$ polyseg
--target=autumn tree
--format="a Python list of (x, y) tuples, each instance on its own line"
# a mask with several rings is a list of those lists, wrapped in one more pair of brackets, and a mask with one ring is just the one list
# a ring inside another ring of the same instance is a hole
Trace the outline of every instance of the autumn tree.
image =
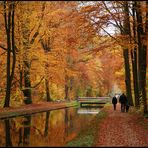
[[(125, 64), (125, 79), (126, 89), (127, 95), (130, 100), (130, 104), (133, 105), (132, 93), (131, 89), (133, 79), (133, 82), (135, 99), (135, 104), (137, 107), (139, 103), (140, 102), (144, 105), (144, 111), (146, 114), (147, 107), (146, 90), (145, 92), (146, 84), (146, 54), (147, 56), (146, 49), (146, 44), (147, 24), (146, 20), (147, 14), (146, 2), (125, 2), (121, 1), (119, 2), (115, 2), (111, 1), (113, 2), (95, 2), (95, 5), (90, 5), (83, 7), (86, 11), (86, 15), (90, 20), (96, 29), (98, 29), (98, 32), (102, 30), (108, 35), (116, 41), (123, 49), (123, 53)], [(106, 29), (109, 25), (113, 26), (118, 29), (117, 33), (115, 35), (111, 35)], [(132, 81), (131, 78), (131, 72), (133, 73), (133, 77)], [(132, 70), (131, 70), (130, 65), (132, 65)], [(101, 10), (104, 8), (105, 11)], [(130, 56), (131, 53), (131, 58)]]
[[(22, 88), (24, 95), (24, 102), (25, 104), (29, 104), (32, 103), (31, 90), (31, 82), (30, 78), (31, 60), (29, 54), (32, 46), (33, 46), (34, 43), (36, 38), (38, 37), (40, 28), (41, 28), (41, 22), (43, 18), (43, 14), (45, 7), (45, 2), (41, 3), (41, 15), (40, 15), (38, 20), (39, 20), (37, 24), (34, 24), (34, 26), (32, 26), (30, 18), (31, 20), (32, 15), (30, 16), (31, 12), (32, 13), (34, 14), (32, 9), (34, 8), (28, 7), (29, 5), (31, 6), (32, 1), (28, 6), (28, 4), (24, 2), (20, 2), (18, 8), (19, 11), (22, 16), (18, 21), (20, 21), (20, 27), (22, 43), (20, 49), (23, 49), (23, 57), (22, 55), (23, 61), (23, 69), (21, 69), (21, 78), (20, 78), (22, 81), (22, 75), (24, 76), (23, 81), (24, 79), (24, 87)], [(25, 15), (24, 13), (25, 10)], [(31, 29), (30, 27), (31, 25)]]
[[(7, 39), (7, 50), (6, 48), (7, 52), (7, 76), (6, 93), (4, 107), (9, 107), (10, 103), (11, 88), (12, 82), (14, 75), (15, 66), (16, 60), (15, 45), (14, 34), (14, 18), (15, 6), (15, 2), (8, 2), (4, 1), (3, 3), (4, 9), (4, 14), (5, 28)], [(11, 65), (11, 52), (13, 56), (13, 58), (12, 67)], [(5, 49), (4, 47), (3, 49)]]
[[(139, 96), (143, 106), (144, 106), (143, 112), (146, 113), (147, 113), (147, 105), (146, 88), (146, 75), (147, 61), (146, 63), (147, 55), (147, 42), (148, 26), (148, 14), (147, 10), (148, 2), (137, 2), (139, 1), (135, 2), (136, 13), (137, 19), (137, 32), (138, 48), (138, 69), (139, 91)], [(142, 10), (142, 4), (144, 4), (144, 9), (142, 13)], [(145, 15), (145, 18), (142, 17), (142, 15)]]
[[(131, 73), (129, 59), (129, 50), (127, 47), (123, 49), (123, 53), (125, 62), (125, 76), (126, 90), (127, 96), (129, 100), (130, 105), (134, 106), (133, 105), (132, 95), (131, 88)], [(123, 7), (124, 6), (123, 10), (124, 8), (124, 12), (125, 16), (124, 14), (123, 28), (123, 32), (120, 33), (125, 36), (125, 37), (129, 42), (130, 38), (129, 40), (129, 35), (130, 33), (131, 35), (130, 30), (129, 15), (128, 2), (124, 2), (124, 3)]]

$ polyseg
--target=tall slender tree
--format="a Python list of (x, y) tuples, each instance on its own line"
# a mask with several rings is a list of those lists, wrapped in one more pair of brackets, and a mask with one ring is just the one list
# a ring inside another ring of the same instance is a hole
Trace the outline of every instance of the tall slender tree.
[(132, 22), (133, 27), (130, 29), (132, 29), (131, 32), (131, 36), (133, 39), (134, 49), (131, 50), (131, 56), (132, 64), (133, 80), (134, 92), (135, 102), (135, 106), (138, 107), (139, 105), (139, 89), (138, 80), (138, 76), (137, 61), (137, 45), (136, 47), (137, 41), (137, 34), (136, 32), (137, 28), (136, 30), (137, 26), (136, 19), (135, 6), (135, 2), (132, 2), (132, 20), (133, 24)]
[[(4, 107), (9, 107), (10, 103), (10, 99), (11, 91), (12, 82), (14, 75), (15, 66), (16, 60), (15, 45), (14, 34), (14, 22), (15, 6), (15, 2), (8, 2), (4, 1), (3, 6), (4, 4), (4, 13), (5, 27), (7, 39), (7, 79), (6, 90), (6, 94), (5, 98)], [(12, 67), (11, 64), (11, 53), (12, 51), (13, 58)]]
[[(137, 29), (138, 45), (138, 74), (139, 78), (138, 76), (139, 82), (139, 94), (140, 100), (142, 104), (143, 108), (143, 112), (146, 113), (147, 113), (147, 106), (146, 89), (146, 70), (147, 64), (146, 66), (147, 52), (147, 42), (148, 26), (147, 28), (148, 24), (148, 20), (147, 22), (148, 17), (148, 13), (146, 7), (147, 9), (148, 3), (146, 2), (145, 1), (146, 18), (144, 21), (142, 15), (142, 4), (145, 2), (141, 2), (137, 1), (138, 2), (135, 2), (136, 11), (137, 21)], [(142, 23), (145, 22), (144, 24)]]
[(49, 87), (49, 76), (48, 69), (49, 71), (49, 66), (48, 61), (49, 63), (48, 58), (48, 54), (51, 50), (51, 44), (50, 37), (46, 38), (48, 39), (41, 39), (41, 44), (44, 50), (44, 52), (46, 56), (47, 59), (45, 63), (45, 83), (46, 93), (46, 97), (47, 101), (51, 101), (51, 99)]
[[(25, 11), (24, 19), (20, 21), (22, 21), (22, 22), (21, 26), (23, 39), (23, 52), (24, 50), (23, 59), (23, 66), (24, 86), (23, 92), (24, 94), (24, 103), (26, 104), (30, 104), (32, 103), (31, 86), (30, 72), (31, 66), (31, 60), (29, 56), (29, 52), (31, 48), (31, 47), (34, 43), (36, 38), (38, 37), (44, 15), (45, 6), (45, 2), (43, 2), (42, 5), (41, 12), (41, 16), (39, 18), (39, 22), (37, 23), (37, 27), (31, 28), (30, 30), (30, 24), (31, 22), (30, 17), (30, 13), (32, 12), (30, 8), (26, 6), (26, 11)], [(33, 34), (30, 40), (30, 36), (33, 31)], [(24, 13), (22, 9), (21, 12), (22, 15)], [(34, 32), (34, 28), (38, 28), (35, 30)], [(21, 7), (19, 8), (21, 9)]]

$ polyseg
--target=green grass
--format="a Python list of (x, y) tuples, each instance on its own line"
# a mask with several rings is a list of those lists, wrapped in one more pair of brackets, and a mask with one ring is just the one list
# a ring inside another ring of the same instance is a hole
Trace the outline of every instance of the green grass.
[(67, 107), (72, 106), (78, 106), (80, 104), (76, 101), (71, 102), (67, 103), (66, 104)]
[(82, 138), (82, 136), (70, 142), (65, 146), (69, 147), (91, 147), (93, 144), (94, 139), (93, 135), (87, 135), (83, 136)]
[(102, 111), (97, 115), (96, 115), (95, 119), (93, 119), (87, 127), (83, 129), (78, 133), (77, 137), (70, 141), (64, 146), (68, 147), (93, 147), (95, 143), (95, 139), (97, 135), (99, 128), (99, 124), (103, 118), (104, 119), (107, 115), (107, 113)]

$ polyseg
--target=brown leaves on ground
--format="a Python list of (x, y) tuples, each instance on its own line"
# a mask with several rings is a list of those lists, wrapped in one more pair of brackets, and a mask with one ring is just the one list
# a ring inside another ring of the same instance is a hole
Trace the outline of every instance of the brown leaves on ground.
[[(148, 130), (141, 125), (143, 124), (140, 124), (141, 121), (144, 122), (145, 126), (148, 122), (148, 119), (142, 120), (142, 118), (138, 115), (128, 113), (124, 113), (120, 112), (120, 104), (117, 105), (117, 109), (115, 112), (111, 106), (107, 111), (109, 114), (109, 116), (103, 120), (100, 126), (100, 129), (98, 134), (99, 138), (96, 139), (96, 145), (94, 146), (120, 146), (124, 147), (131, 146), (147, 147), (148, 145)], [(138, 121), (141, 120), (140, 122)]]

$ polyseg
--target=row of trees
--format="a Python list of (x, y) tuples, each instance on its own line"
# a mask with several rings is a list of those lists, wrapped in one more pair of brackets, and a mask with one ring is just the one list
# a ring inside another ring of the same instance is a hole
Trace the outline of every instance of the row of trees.
[[(123, 76), (125, 75), (125, 83), (127, 95), (130, 100), (130, 104), (138, 107), (141, 103), (146, 114), (147, 110), (146, 87), (146, 52), (147, 46), (146, 42), (147, 38), (147, 2), (132, 1), (128, 2), (122, 1), (117, 2), (113, 1), (107, 2), (100, 1), (96, 2), (39, 2), (7, 2), (5, 1), (0, 3), (1, 19), (1, 33), (0, 37), (1, 57), (2, 60), (1, 65), (1, 88), (7, 87), (4, 102), (4, 107), (8, 107), (10, 104), (10, 98), (20, 102), (23, 100), (26, 105), (36, 101), (32, 99), (42, 100), (44, 97), (48, 101), (58, 98), (62, 98), (66, 100), (82, 95), (108, 95), (115, 82), (124, 90)], [(111, 25), (117, 29), (117, 33), (113, 35), (105, 29)], [(4, 96), (5, 89), (1, 89), (1, 96)], [(132, 86), (134, 91), (134, 100), (132, 97)], [(109, 37), (101, 34), (103, 30)], [(123, 69), (123, 65), (125, 65), (125, 74)], [(111, 69), (110, 67), (115, 67)], [(7, 81), (5, 82), (5, 77)]]
[[(141, 1), (123, 1), (115, 2), (112, 1), (108, 2), (96, 2), (95, 5), (89, 6), (87, 6), (87, 8), (86, 12), (90, 12), (86, 14), (87, 18), (92, 21), (96, 28), (100, 30), (100, 28), (117, 42), (123, 49), (123, 53), (125, 69), (125, 80), (127, 97), (128, 97), (131, 105), (135, 105), (136, 107), (140, 106), (144, 113), (147, 113), (147, 108), (146, 85), (146, 81), (147, 59), (147, 50), (148, 42), (147, 44), (148, 34), (148, 2), (144, 1), (140, 2)], [(117, 34), (113, 36), (107, 31), (103, 28), (105, 26), (111, 26), (116, 28), (118, 32)], [(132, 89), (134, 92), (134, 98), (133, 100), (132, 93)], [(102, 24), (100, 22), (101, 20)]]
[[(91, 23), (81, 11), (81, 8), (79, 2), (9, 2), (3, 1), (0, 6), (1, 10), (1, 29), (0, 43), (1, 51), (1, 95), (1, 102), (5, 107), (9, 107), (10, 103), (13, 105), (23, 103), (28, 104), (42, 100), (46, 100), (49, 101), (57, 99), (74, 99), (80, 95), (107, 95), (112, 86), (114, 76), (113, 72), (107, 73), (103, 70), (103, 60), (105, 64), (112, 59), (113, 53), (109, 47), (113, 40), (108, 41), (108, 45), (104, 43), (109, 39), (107, 37), (103, 37), (96, 35), (96, 32)], [(104, 48), (106, 48), (106, 53), (105, 55), (110, 54), (109, 59), (105, 61), (102, 53)], [(105, 80), (107, 76), (110, 81)], [(97, 52), (99, 48), (101, 52)], [(100, 55), (100, 61), (98, 58)], [(105, 70), (109, 69), (109, 66)]]

